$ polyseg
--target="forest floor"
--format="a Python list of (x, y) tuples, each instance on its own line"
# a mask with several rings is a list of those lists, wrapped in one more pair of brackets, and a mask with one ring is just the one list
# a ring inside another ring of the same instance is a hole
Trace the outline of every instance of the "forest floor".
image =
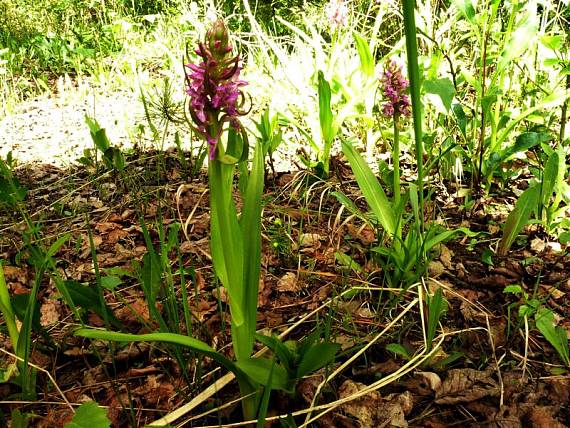
[[(535, 305), (552, 309), (560, 325), (570, 333), (570, 259), (566, 250), (535, 226), (527, 227), (506, 258), (491, 252), (501, 235), (500, 227), (517, 198), (511, 190), (493, 193), (466, 210), (455, 188), (433, 176), (425, 217), (449, 229), (467, 227), (478, 235), (470, 237), (460, 235), (434, 250), (426, 278), (406, 290), (389, 288), (385, 279), (391, 275), (373, 255), (378, 237), (376, 231), (341, 206), (333, 192), (342, 192), (357, 201), (359, 191), (344, 160), (334, 157), (334, 174), (324, 182), (305, 172), (285, 171), (267, 175), (264, 199), (262, 276), (260, 281), (258, 327), (278, 334), (295, 325), (288, 338), (300, 339), (324, 322), (329, 339), (342, 345), (342, 351), (332, 365), (299, 382), (296, 395), (275, 395), (270, 404), (270, 416), (283, 415), (321, 403), (327, 411), (314, 424), (327, 427), (372, 427), (387, 426), (448, 427), (458, 425), (477, 427), (570, 427), (570, 377), (554, 349), (534, 327), (518, 316), (520, 307)], [(125, 175), (71, 165), (67, 161), (84, 155), (82, 141), (92, 143), (83, 117), (94, 105), (72, 101), (58, 107), (55, 98), (27, 106), (2, 120), (1, 127), (10, 132), (1, 143), (2, 157), (11, 148), (21, 162), (13, 173), (27, 190), (26, 208), (48, 246), (69, 231), (73, 235), (54, 257), (61, 277), (87, 289), (96, 282), (89, 236), (91, 232), (98, 266), (103, 277), (120, 278), (106, 281), (105, 299), (113, 317), (126, 332), (139, 333), (158, 329), (146, 305), (136, 269), (147, 250), (141, 226), (142, 218), (157, 246), (162, 225), (183, 224), (178, 252), (169, 253), (173, 266), (180, 262), (191, 275), (186, 287), (194, 324), (192, 335), (231, 355), (226, 297), (213, 276), (209, 246), (209, 216), (206, 178), (202, 176), (190, 177), (176, 152), (136, 151), (127, 156)], [(53, 281), (46, 275), (38, 296), (39, 318), (35, 326), (32, 363), (49, 372), (67, 401), (76, 404), (92, 399), (107, 407), (113, 426), (143, 426), (175, 410), (223, 375), (209, 359), (189, 358), (183, 368), (166, 347), (150, 344), (108, 347), (105, 343), (74, 337), (73, 330), (79, 323), (62, 300)], [(23, 224), (12, 210), (0, 209), (0, 253), (8, 286), (13, 296), (29, 294), (35, 276), (23, 238)], [(0, 384), (0, 404), (6, 417), (13, 409), (33, 413), (33, 427), (63, 426), (73, 414), (43, 370), (37, 375), (37, 399), (26, 402), (15, 400), (19, 389), (10, 383)], [(137, 98), (131, 93), (96, 100), (96, 117), (107, 130), (111, 141), (124, 141), (144, 113), (123, 108)], [(238, 397), (236, 387), (229, 385), (183, 417), (189, 426), (220, 426), (240, 419), (239, 405), (221, 406)], [(416, 298), (441, 286), (449, 306), (435, 338), (436, 352), (428, 353), (422, 332), (425, 309)], [(85, 324), (98, 327), (105, 325), (96, 305), (82, 309)], [(316, 389), (331, 372), (361, 350), (362, 354), (326, 383), (315, 398)], [(0, 348), (12, 352), (8, 335), (0, 335)], [(362, 396), (357, 394), (366, 385), (378, 385)], [(402, 351), (395, 353), (385, 346), (398, 343)], [(521, 292), (505, 292), (505, 287), (519, 285)], [(523, 176), (511, 188), (525, 188)], [(211, 415), (191, 417), (223, 406)], [(366, 211), (362, 198), (356, 204)]]

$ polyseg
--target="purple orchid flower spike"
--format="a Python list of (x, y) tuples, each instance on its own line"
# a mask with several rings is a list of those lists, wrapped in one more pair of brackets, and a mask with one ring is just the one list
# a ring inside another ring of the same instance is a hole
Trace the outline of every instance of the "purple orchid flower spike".
[(396, 115), (408, 117), (411, 113), (410, 108), (411, 106), (409, 97), (406, 93), (409, 83), (402, 73), (402, 67), (394, 60), (388, 61), (380, 78), (383, 94), (387, 101), (382, 107), (383, 114), (388, 117), (392, 117)]
[(330, 0), (328, 4), (325, 7), (325, 12), (329, 21), (330, 25), (335, 28), (346, 27), (348, 23), (349, 17), (349, 10), (345, 0)]
[(217, 144), (221, 136), (224, 123), (229, 122), (231, 126), (238, 130), (242, 127), (238, 117), (248, 113), (242, 110), (245, 98), (241, 88), (248, 83), (239, 79), (241, 70), (239, 63), (240, 59), (239, 55), (232, 56), (232, 47), (229, 43), (228, 29), (220, 18), (208, 29), (204, 43), (199, 43), (196, 53), (201, 59), (198, 64), (186, 64), (188, 85), (186, 91), (190, 98), (189, 111), (197, 132), (206, 140), (209, 146), (209, 159), (214, 160)]

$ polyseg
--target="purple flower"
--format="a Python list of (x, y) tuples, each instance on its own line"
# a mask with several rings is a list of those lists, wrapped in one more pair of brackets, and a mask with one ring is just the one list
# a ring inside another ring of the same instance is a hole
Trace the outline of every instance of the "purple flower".
[(239, 79), (241, 68), (239, 64), (239, 55), (232, 56), (232, 48), (228, 41), (228, 32), (222, 20), (217, 20), (208, 31), (204, 42), (199, 44), (196, 53), (202, 60), (197, 64), (187, 64), (186, 68), (190, 71), (186, 73), (188, 85), (186, 91), (190, 98), (190, 105), (189, 109), (192, 120), (196, 126), (195, 130), (206, 140), (209, 146), (209, 159), (214, 160), (216, 146), (222, 133), (224, 123), (228, 122), (235, 128), (241, 127), (238, 117), (245, 114), (241, 109), (244, 102), (244, 97), (240, 88), (248, 84), (244, 81)]
[(402, 67), (394, 60), (388, 61), (380, 78), (384, 98), (388, 101), (382, 105), (383, 114), (388, 117), (392, 117), (395, 115), (410, 116), (410, 101), (406, 91), (410, 83), (404, 77), (402, 73)]
[(328, 4), (325, 7), (325, 12), (330, 23), (334, 27), (338, 28), (346, 26), (348, 23), (349, 14), (349, 10), (344, 0), (330, 0)]

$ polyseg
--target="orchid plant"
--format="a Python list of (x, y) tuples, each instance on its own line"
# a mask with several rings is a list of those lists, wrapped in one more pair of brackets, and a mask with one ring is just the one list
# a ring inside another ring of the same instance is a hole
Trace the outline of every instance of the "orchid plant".
[[(372, 249), (375, 253), (386, 258), (388, 262), (383, 270), (392, 274), (386, 280), (393, 286), (409, 285), (416, 281), (424, 272), (428, 253), (438, 244), (450, 238), (457, 233), (472, 234), (467, 228), (443, 231), (433, 228), (423, 232), (423, 205), (422, 198), (423, 190), (421, 176), (418, 180), (418, 184), (409, 183), (405, 201), (402, 197), (401, 191), (399, 131), (401, 126), (401, 118), (411, 116), (411, 102), (407, 91), (410, 84), (402, 73), (402, 66), (395, 60), (391, 59), (385, 65), (379, 77), (379, 84), (384, 100), (381, 110), (384, 116), (393, 121), (394, 135), (392, 151), (393, 167), (393, 199), (390, 201), (375, 175), (362, 157), (349, 141), (342, 141), (342, 149), (350, 164), (360, 188), (377, 221), (392, 240), (391, 248), (381, 245)], [(404, 238), (402, 234), (404, 220), (405, 206), (409, 199), (415, 223), (409, 230)], [(417, 171), (421, 173), (420, 164)]]
[[(244, 189), (242, 210), (239, 216), (232, 196), (236, 166), (247, 164), (249, 152), (247, 134), (239, 118), (248, 113), (244, 108), (246, 98), (241, 89), (248, 84), (240, 78), (240, 55), (233, 55), (227, 28), (222, 20), (216, 20), (207, 32), (204, 42), (200, 43), (195, 53), (200, 59), (197, 64), (187, 64), (187, 93), (189, 97), (189, 111), (194, 130), (209, 146), (208, 170), (210, 198), (211, 253), (215, 272), (228, 294), (231, 317), (231, 332), (235, 362), (200, 340), (175, 333), (156, 333), (136, 335), (91, 329), (78, 329), (75, 334), (83, 337), (123, 342), (156, 341), (183, 346), (210, 357), (235, 374), (243, 397), (243, 413), (246, 420), (254, 419), (258, 415), (264, 415), (269, 390), (278, 389), (291, 392), (295, 378), (283, 355), (273, 350), (279, 361), (252, 357), (253, 346), (256, 337), (257, 305), (261, 260), (261, 227), (262, 195), (264, 184), (264, 145), (262, 140), (256, 146)], [(303, 368), (318, 369), (332, 360), (338, 349), (336, 344), (319, 343), (310, 347), (311, 352), (305, 352), (298, 362), (301, 368), (293, 373), (300, 376), (306, 374)], [(260, 395), (261, 385), (265, 392)]]

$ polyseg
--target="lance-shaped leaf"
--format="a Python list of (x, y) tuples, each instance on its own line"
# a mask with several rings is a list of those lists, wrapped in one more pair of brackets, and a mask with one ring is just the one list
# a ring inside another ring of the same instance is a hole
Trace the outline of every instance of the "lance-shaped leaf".
[(513, 210), (507, 218), (503, 232), (503, 235), (499, 243), (498, 250), (498, 254), (502, 256), (506, 255), (509, 249), (519, 233), (527, 223), (533, 210), (536, 210), (540, 196), (540, 187), (535, 185), (525, 190), (519, 198)]
[(342, 149), (350, 164), (360, 189), (372, 211), (382, 226), (391, 236), (395, 236), (397, 223), (392, 206), (380, 184), (368, 165), (360, 155), (356, 151), (350, 142), (342, 141)]
[(211, 358), (235, 374), (239, 381), (250, 382), (249, 377), (237, 367), (235, 363), (216, 351), (207, 344), (197, 339), (180, 334), (170, 333), (129, 334), (88, 328), (81, 328), (75, 331), (75, 335), (86, 338), (118, 342), (125, 342), (129, 343), (140, 342), (159, 342), (182, 346), (202, 354)]
[(550, 309), (542, 308), (535, 315), (535, 320), (536, 326), (543, 335), (556, 350), (566, 366), (570, 366), (570, 354), (568, 344), (568, 337), (565, 329), (555, 325), (554, 315)]

